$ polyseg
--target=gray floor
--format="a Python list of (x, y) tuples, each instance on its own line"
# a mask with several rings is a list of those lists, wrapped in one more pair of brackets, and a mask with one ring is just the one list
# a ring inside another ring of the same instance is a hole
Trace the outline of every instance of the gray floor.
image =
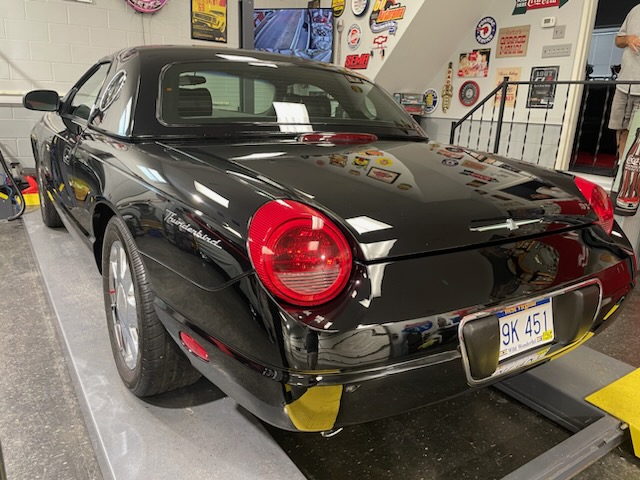
[(236, 403), (205, 382), (205, 388), (192, 389), (185, 395), (166, 395), (158, 399), (141, 400), (130, 393), (121, 382), (114, 365), (107, 333), (102, 294), (102, 281), (90, 252), (63, 230), (48, 229), (39, 220), (39, 211), (25, 215), (24, 220), (31, 244), (60, 326), (64, 346), (69, 355), (74, 384), (79, 394), (80, 404), (85, 406), (90, 419), (87, 424), (91, 437), (96, 439), (96, 452), (104, 477), (131, 480), (195, 478), (254, 479), (304, 478), (300, 472), (256, 419), (238, 407)]
[[(271, 455), (279, 459), (283, 451), (272, 445), (264, 429), (206, 381), (154, 400), (153, 404), (141, 402), (124, 392), (120, 405), (97, 402), (90, 424), (102, 417), (111, 425), (112, 444), (106, 445), (103, 437), (93, 449), (89, 440), (96, 432), (87, 433), (55, 331), (53, 315), (22, 224), (0, 222), (0, 272), (16, 271), (15, 277), (0, 280), (0, 298), (14, 298), (17, 305), (1, 313), (0, 338), (0, 438), (10, 480), (35, 478), (70, 479), (100, 478), (97, 465), (105, 465), (104, 448), (117, 452), (126, 445), (130, 456), (147, 456), (166, 473), (167, 464), (178, 463), (193, 445), (191, 441), (168, 450), (161, 443), (180, 441), (195, 428), (199, 428), (197, 450), (204, 461), (212, 461), (221, 471), (201, 469), (197, 463), (189, 463), (201, 478), (247, 478), (295, 478), (301, 474), (290, 464), (271, 461), (271, 468), (252, 470), (243, 454), (232, 449), (219, 451), (220, 435), (243, 438), (235, 443), (236, 449), (266, 444)], [(495, 390), (487, 389), (465, 397), (386, 420), (350, 428), (330, 440), (317, 435), (297, 434), (266, 428), (307, 478), (319, 479), (366, 478), (483, 479), (500, 478), (566, 438), (570, 434)], [(640, 336), (639, 310), (640, 295), (635, 295), (620, 320), (588, 345), (635, 366), (639, 366)], [(640, 480), (640, 462), (628, 452), (629, 446), (618, 449), (578, 476), (581, 480), (611, 479)], [(73, 258), (82, 248), (63, 231), (47, 233), (34, 212), (27, 219), (31, 233), (45, 242), (35, 246), (40, 260), (48, 256)], [(107, 390), (123, 391), (107, 362), (96, 364), (79, 367), (104, 373), (94, 381), (92, 399), (104, 399)], [(96, 287), (80, 273), (62, 266), (56, 274), (68, 281), (69, 291), (57, 294), (63, 303), (70, 290), (90, 299)], [(139, 439), (123, 426), (133, 416), (142, 416), (145, 422), (159, 424), (160, 440), (144, 428)], [(78, 340), (99, 349), (107, 336), (92, 337), (83, 332)], [(147, 471), (134, 476), (123, 470), (116, 478), (160, 478)], [(227, 424), (207, 412), (221, 407), (230, 420)], [(99, 312), (79, 312), (79, 316), (99, 316)], [(171, 478), (185, 478), (185, 473), (175, 474)], [(33, 346), (37, 353), (24, 353)]]
[(55, 321), (23, 224), (19, 222), (0, 221), (0, 297), (3, 301), (0, 311), (0, 437), (8, 479), (98, 479), (102, 478), (69, 375), (68, 366), (54, 328)]

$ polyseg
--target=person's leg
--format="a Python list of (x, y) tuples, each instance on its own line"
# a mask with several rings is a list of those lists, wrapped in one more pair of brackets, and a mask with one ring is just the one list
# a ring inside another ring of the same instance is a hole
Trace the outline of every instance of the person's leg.
[(628, 125), (625, 125), (625, 119), (629, 97), (626, 93), (616, 89), (614, 97), (612, 102), (609, 123), (609, 128), (616, 131), (617, 155), (620, 160), (623, 156), (624, 150), (628, 133)]

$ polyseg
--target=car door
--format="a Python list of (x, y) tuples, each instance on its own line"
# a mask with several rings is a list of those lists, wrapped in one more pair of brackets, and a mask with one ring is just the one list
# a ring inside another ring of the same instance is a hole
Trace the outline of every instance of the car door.
[(62, 106), (60, 115), (66, 129), (60, 133), (56, 139), (58, 143), (56, 151), (59, 157), (56, 163), (60, 166), (61, 182), (61, 198), (66, 208), (78, 224), (82, 215), (80, 211), (84, 206), (84, 200), (87, 195), (87, 187), (75, 176), (74, 167), (76, 160), (77, 150), (81, 137), (87, 126), (88, 121), (99, 93), (106, 78), (111, 63), (98, 63), (90, 69), (72, 89), (66, 97)]

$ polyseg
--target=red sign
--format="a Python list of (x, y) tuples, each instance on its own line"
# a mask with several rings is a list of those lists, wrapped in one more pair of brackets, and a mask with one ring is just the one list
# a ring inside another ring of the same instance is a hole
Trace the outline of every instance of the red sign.
[(560, 6), (560, 0), (528, 0), (527, 5), (527, 9), (531, 10), (532, 9), (546, 8)]
[(362, 54), (358, 54), (348, 55), (345, 60), (345, 67), (351, 69), (367, 69), (370, 58), (370, 53), (364, 53)]
[(562, 8), (570, 0), (516, 0), (516, 5), (512, 15), (526, 14), (527, 11), (532, 10), (546, 8), (551, 8), (555, 7)]

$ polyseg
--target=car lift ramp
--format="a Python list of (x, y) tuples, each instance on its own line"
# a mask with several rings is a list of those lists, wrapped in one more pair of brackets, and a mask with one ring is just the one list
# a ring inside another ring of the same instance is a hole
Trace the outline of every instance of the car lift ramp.
[(587, 402), (585, 398), (633, 372), (635, 368), (582, 345), (564, 356), (497, 384), (496, 388), (572, 432), (572, 436), (503, 478), (503, 480), (558, 480), (571, 478), (607, 454), (629, 438), (627, 424)]
[(90, 252), (64, 230), (49, 229), (42, 224), (39, 211), (25, 213), (23, 219), (57, 319), (56, 323), (68, 362), (69, 369), (103, 477), (107, 480), (156, 480), (189, 478), (260, 479), (304, 479), (302, 473), (256, 419), (238, 407), (234, 401), (221, 395), (206, 395), (204, 401), (199, 393), (192, 390), (176, 399), (159, 404), (137, 398), (124, 387), (113, 364), (106, 326), (102, 295), (102, 281)]

